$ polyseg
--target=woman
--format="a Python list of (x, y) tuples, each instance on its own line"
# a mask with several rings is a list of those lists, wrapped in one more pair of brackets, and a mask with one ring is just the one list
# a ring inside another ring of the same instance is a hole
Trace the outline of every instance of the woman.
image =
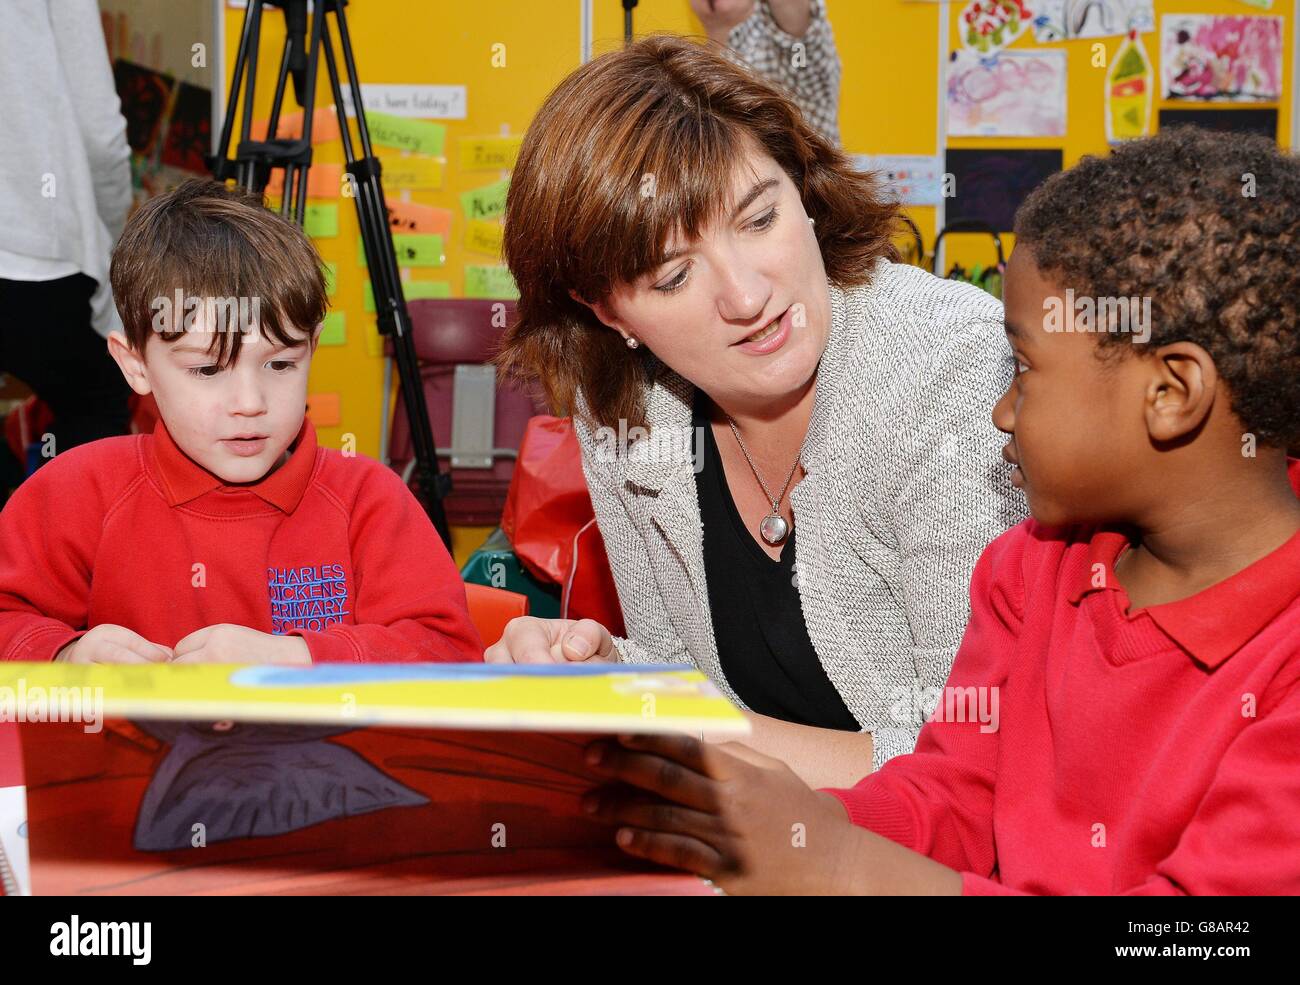
[(572, 410), (594, 507), (618, 588), (629, 636), (617, 639), (592, 621), (517, 619), (485, 656), (490, 661), (608, 660), (693, 663), (752, 714), (751, 746), (785, 761), (816, 787), (853, 781), (894, 755), (908, 751), (947, 674), (968, 615), (967, 581), (983, 546), (1026, 514), (999, 454), (1002, 442), (988, 414), (1013, 374), (998, 302), (983, 292), (892, 262), (896, 209), (878, 200), (875, 183), (815, 132), (781, 92), (706, 48), (675, 37), (654, 36), (580, 67), (550, 94), (525, 137), (508, 196), (504, 254), (520, 289), (519, 314), (499, 356), (505, 370), (540, 380), (554, 406)]

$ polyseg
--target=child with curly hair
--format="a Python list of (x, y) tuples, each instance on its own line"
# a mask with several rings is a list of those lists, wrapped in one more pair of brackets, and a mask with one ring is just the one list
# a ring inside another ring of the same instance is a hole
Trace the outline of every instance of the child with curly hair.
[(980, 894), (1297, 894), (1300, 882), (1300, 617), (1300, 467), (1286, 453), (1300, 445), (1300, 161), (1263, 139), (1178, 128), (1122, 147), (1049, 178), (1021, 207), (1006, 282), (1006, 329), (1019, 369), (992, 418), (1009, 439), (1003, 453), (1033, 515), (988, 546), (971, 579), (972, 615), (943, 693), (911, 754), (896, 757), (850, 789), (813, 791), (781, 763), (732, 744), (715, 746), (677, 737), (635, 737), (592, 745), (588, 760), (615, 784), (588, 797), (588, 810), (619, 823), (618, 843), (631, 854), (690, 869), (731, 891)]

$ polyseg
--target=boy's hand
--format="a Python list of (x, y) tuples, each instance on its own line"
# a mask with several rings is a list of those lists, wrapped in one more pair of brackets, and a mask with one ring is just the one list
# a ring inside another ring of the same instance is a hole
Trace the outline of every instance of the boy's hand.
[(840, 802), (830, 794), (813, 791), (784, 764), (733, 742), (712, 746), (684, 736), (622, 736), (616, 744), (607, 740), (590, 744), (586, 761), (596, 772), (623, 783), (587, 793), (582, 806), (597, 817), (623, 825), (617, 836), (618, 845), (630, 854), (689, 871), (713, 881), (729, 893), (835, 893), (861, 890), (854, 882), (861, 873), (852, 861), (864, 845)]
[(216, 624), (193, 632), (178, 642), (174, 648), (174, 663), (209, 663), (238, 664), (255, 663), (308, 665), (312, 663), (308, 644), (299, 636), (276, 636), (235, 624)]
[(169, 648), (153, 643), (126, 627), (113, 624), (100, 624), (91, 629), (77, 640), (62, 648), (55, 656), (56, 661), (78, 663), (141, 663), (166, 662), (172, 659), (173, 651)]

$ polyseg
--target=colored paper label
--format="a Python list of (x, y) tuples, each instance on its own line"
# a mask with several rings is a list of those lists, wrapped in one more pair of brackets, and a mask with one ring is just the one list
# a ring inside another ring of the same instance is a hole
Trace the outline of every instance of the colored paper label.
[(366, 118), (372, 142), (378, 145), (397, 148), (436, 157), (443, 156), (446, 130), (445, 125), (417, 119), (413, 119), (366, 110)]
[(465, 265), (465, 297), (485, 299), (518, 299), (519, 293), (508, 267), (501, 265)]
[(496, 218), (504, 213), (509, 184), (509, 177), (497, 182), (464, 192), (460, 195), (463, 212), (468, 220)]

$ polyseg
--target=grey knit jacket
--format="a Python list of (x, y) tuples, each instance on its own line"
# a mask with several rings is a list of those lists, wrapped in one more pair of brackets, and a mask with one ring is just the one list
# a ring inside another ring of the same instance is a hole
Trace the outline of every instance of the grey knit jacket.
[[(969, 614), (968, 582), (980, 553), (991, 540), (1027, 515), (998, 451), (1006, 439), (992, 425), (990, 412), (1014, 373), (999, 302), (974, 286), (939, 279), (914, 267), (879, 260), (868, 285), (844, 291), (830, 284), (831, 329), (816, 381), (815, 400), (803, 458), (806, 476), (790, 493), (796, 529), (795, 574), (805, 622), (815, 652), (849, 710), (874, 740), (873, 768), (913, 748), (924, 716), (946, 679)], [(623, 661), (693, 663), (743, 708), (720, 668), (707, 594), (699, 510), (690, 441), (694, 387), (661, 364), (647, 393), (648, 435), (622, 446), (575, 416), (586, 476), (620, 598), (628, 635), (614, 640)]]

